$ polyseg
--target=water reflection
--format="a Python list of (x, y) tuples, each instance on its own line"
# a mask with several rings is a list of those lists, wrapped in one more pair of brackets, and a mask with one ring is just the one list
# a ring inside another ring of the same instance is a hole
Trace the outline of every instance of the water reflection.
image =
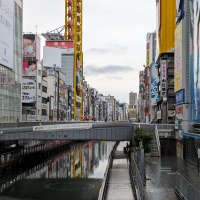
[(97, 199), (99, 189), (101, 185), (101, 179), (103, 178), (104, 174), (107, 164), (107, 160), (111, 150), (115, 142), (106, 142), (102, 141), (96, 142), (91, 141), (81, 144), (77, 144), (71, 147), (71, 150), (58, 155), (54, 157), (28, 169), (20, 168), (21, 173), (17, 172), (11, 177), (7, 177), (5, 181), (3, 180), (5, 177), (2, 176), (0, 182), (0, 199), (19, 199), (23, 198), (30, 199), (49, 199), (50, 197), (55, 200), (60, 199), (75, 199), (79, 200), (84, 199)]

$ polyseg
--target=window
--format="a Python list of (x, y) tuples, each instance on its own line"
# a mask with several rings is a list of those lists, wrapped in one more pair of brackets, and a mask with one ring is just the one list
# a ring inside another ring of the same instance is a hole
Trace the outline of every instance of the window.
[(38, 89), (41, 89), (41, 83), (38, 83)]
[(41, 70), (38, 70), (38, 75), (41, 76)]
[(47, 116), (47, 110), (42, 109), (42, 114), (43, 116)]
[(42, 103), (47, 104), (47, 99), (43, 97), (42, 98)]
[(43, 86), (42, 87), (42, 92), (47, 93), (47, 87)]

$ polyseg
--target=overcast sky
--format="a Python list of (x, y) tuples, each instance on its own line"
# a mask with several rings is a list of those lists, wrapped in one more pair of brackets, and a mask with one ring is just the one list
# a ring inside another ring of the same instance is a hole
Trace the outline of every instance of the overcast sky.
[[(155, 31), (156, 25), (156, 5), (155, 0), (83, 0), (83, 34), (84, 74), (89, 85), (105, 95), (111, 94), (122, 103), (123, 102), (129, 103), (129, 92), (132, 91), (138, 93), (139, 81), (139, 70), (143, 70), (143, 66), (146, 62), (146, 33)], [(64, 0), (24, 0), (23, 25), (23, 31), (36, 33), (36, 25), (38, 34), (53, 30), (64, 25)]]

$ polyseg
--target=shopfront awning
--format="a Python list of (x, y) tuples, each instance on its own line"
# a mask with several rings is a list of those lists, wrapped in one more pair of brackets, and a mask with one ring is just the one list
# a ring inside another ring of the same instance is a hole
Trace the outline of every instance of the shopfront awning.
[(200, 134), (190, 133), (183, 133), (183, 136), (186, 137), (190, 137), (200, 139)]

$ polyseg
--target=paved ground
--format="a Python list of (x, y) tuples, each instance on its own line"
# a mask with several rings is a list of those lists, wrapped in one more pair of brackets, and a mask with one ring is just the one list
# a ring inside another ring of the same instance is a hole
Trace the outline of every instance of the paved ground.
[(169, 199), (172, 200), (177, 199), (175, 193), (174, 194), (174, 189), (176, 182), (176, 171), (178, 172), (192, 184), (196, 189), (200, 189), (200, 173), (198, 173), (196, 166), (193, 165), (186, 161), (185, 160), (174, 157), (170, 157), (166, 156), (167, 157), (156, 158), (158, 157), (147, 157), (146, 160), (146, 177), (147, 179), (146, 184), (146, 188), (148, 200), (165, 200)]
[(107, 200), (134, 200), (134, 195), (132, 190), (130, 177), (129, 174), (129, 162), (127, 158), (127, 154), (124, 154), (123, 149), (126, 145), (126, 142), (120, 142), (115, 153), (113, 162), (113, 166), (110, 172), (110, 174), (107, 192), (106, 199)]

